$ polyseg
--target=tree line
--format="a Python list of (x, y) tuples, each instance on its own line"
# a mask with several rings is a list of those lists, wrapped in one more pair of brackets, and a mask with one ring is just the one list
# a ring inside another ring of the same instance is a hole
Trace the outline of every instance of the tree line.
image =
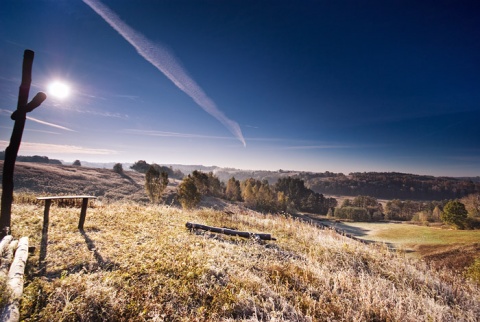
[(154, 163), (150, 164), (143, 160), (140, 160), (136, 162), (131, 166), (130, 167), (131, 169), (141, 173), (147, 173), (151, 166), (161, 173), (164, 172), (169, 176), (167, 177), (177, 179), (181, 180), (185, 176), (181, 171), (177, 169), (173, 169), (171, 166), (169, 167), (159, 165)]
[[(225, 184), (212, 172), (206, 173), (196, 170), (184, 177), (178, 188), (178, 200), (184, 208), (193, 208), (198, 204), (203, 196), (210, 196), (233, 201), (243, 202), (245, 206), (262, 212), (302, 211), (320, 214), (326, 214), (330, 208), (336, 207), (337, 203), (336, 199), (326, 197), (307, 188), (301, 179), (289, 177), (282, 178), (272, 185), (266, 180), (261, 181), (251, 178), (240, 181), (232, 177)], [(167, 185), (169, 174), (163, 168), (153, 164), (146, 169), (145, 185), (147, 194), (152, 202), (158, 202), (160, 197)], [(131, 166), (135, 171), (139, 166)]]
[(480, 228), (480, 194), (472, 194), (459, 199), (436, 201), (422, 201), (402, 200), (396, 199), (386, 202), (385, 207), (374, 197), (366, 196), (358, 196), (352, 199), (345, 199), (340, 207), (336, 208), (333, 212), (329, 212), (329, 215), (339, 219), (345, 219), (355, 221), (381, 221), (385, 220), (408, 221), (427, 223), (442, 222), (460, 229), (473, 229)]
[[(184, 208), (191, 209), (198, 205), (203, 196), (211, 196), (237, 202), (243, 202), (245, 206), (262, 212), (293, 212), (298, 211), (325, 215), (336, 218), (357, 221), (377, 221), (390, 220), (424, 222), (443, 222), (460, 229), (469, 228), (478, 228), (480, 224), (480, 193), (469, 194), (460, 199), (446, 199), (439, 201), (422, 201), (394, 199), (386, 202), (384, 207), (375, 197), (360, 194), (352, 199), (345, 199), (338, 208), (336, 198), (327, 198), (322, 194), (314, 191), (306, 186), (304, 181), (297, 176), (279, 178), (275, 184), (269, 184), (268, 180), (260, 180), (252, 178), (248, 178), (241, 181), (232, 176), (225, 184), (212, 172), (207, 173), (195, 170), (190, 174), (184, 177), (178, 188), (177, 193), (178, 200)], [(147, 164), (145, 187), (151, 202), (160, 202), (162, 194), (168, 183), (169, 173), (179, 173), (170, 168)], [(146, 162), (140, 161), (130, 168), (143, 172)], [(330, 178), (334, 176), (324, 176)]]
[(326, 198), (321, 194), (315, 192), (305, 187), (303, 180), (289, 177), (278, 180), (276, 184), (272, 185), (266, 180), (261, 181), (251, 178), (240, 181), (232, 177), (224, 184), (211, 171), (207, 174), (200, 171), (193, 171), (192, 174), (187, 176), (183, 181), (179, 188), (179, 195), (180, 203), (186, 194), (193, 196), (195, 195), (194, 191), (197, 191), (199, 196), (212, 196), (232, 201), (236, 201), (243, 202), (245, 206), (262, 212), (304, 211), (320, 214), (326, 214), (329, 209), (337, 205), (336, 199), (332, 198)]
[[(352, 196), (364, 195), (373, 196), (380, 199), (425, 200), (433, 200), (456, 199), (464, 197), (470, 194), (480, 193), (480, 183), (470, 180), (442, 177), (427, 176), (398, 173), (393, 172), (389, 173), (365, 172), (366, 173), (352, 173), (347, 176), (343, 175), (331, 176), (318, 176), (314, 175), (308, 176), (305, 181), (308, 187), (315, 191), (326, 194)], [(300, 177), (305, 176), (301, 173)]]

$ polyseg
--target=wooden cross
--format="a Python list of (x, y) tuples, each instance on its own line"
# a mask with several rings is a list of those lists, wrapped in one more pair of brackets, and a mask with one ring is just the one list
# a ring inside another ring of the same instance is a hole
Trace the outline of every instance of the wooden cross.
[(31, 82), (31, 75), (34, 56), (34, 51), (26, 49), (24, 53), (22, 72), (22, 79), (19, 91), (17, 110), (12, 113), (11, 117), (15, 122), (10, 141), (10, 145), (5, 149), (5, 157), (3, 170), (2, 189), (0, 223), (0, 238), (10, 233), (11, 227), (11, 207), (13, 199), (13, 177), (15, 164), (22, 137), (26, 119), (26, 114), (32, 111), (42, 103), (47, 97), (45, 93), (40, 92), (28, 103), (28, 98)]

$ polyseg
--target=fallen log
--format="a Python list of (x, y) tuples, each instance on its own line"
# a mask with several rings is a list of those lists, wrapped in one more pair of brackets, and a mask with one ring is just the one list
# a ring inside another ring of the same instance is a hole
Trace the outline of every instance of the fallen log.
[(0, 245), (0, 256), (2, 256), (4, 252), (7, 248), (13, 238), (11, 235), (7, 235), (1, 240)]
[[(12, 240), (10, 237), (10, 242), (8, 246), (3, 251), (3, 253), (0, 259), (0, 279), (6, 279), (10, 267), (12, 262), (14, 253), (15, 253), (15, 249), (17, 248), (18, 242), (17, 240)], [(9, 236), (12, 237), (9, 235), (4, 238), (4, 239)]]
[(9, 302), (4, 308), (0, 315), (0, 321), (10, 322), (19, 321), (20, 316), (19, 311), (19, 306), (21, 298), (23, 294), (24, 274), (26, 263), (28, 256), (28, 237), (21, 237), (18, 243), (18, 247), (15, 253), (13, 262), (10, 268), (7, 279), (7, 286), (11, 293)]
[(270, 235), (272, 234), (260, 233), (254, 233), (225, 228), (221, 228), (209, 226), (193, 223), (187, 222), (186, 227), (191, 230), (195, 229), (199, 229), (217, 233), (220, 233), (232, 236), (237, 236), (245, 238), (254, 238), (264, 240), (277, 240)]

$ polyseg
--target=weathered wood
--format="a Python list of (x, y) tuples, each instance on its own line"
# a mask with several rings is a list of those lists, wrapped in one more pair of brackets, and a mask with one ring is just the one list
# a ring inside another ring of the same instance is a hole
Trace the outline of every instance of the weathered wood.
[(0, 237), (3, 237), (11, 233), (11, 207), (13, 200), (13, 193), (14, 185), (13, 180), (15, 164), (21, 142), (26, 119), (26, 114), (40, 105), (46, 98), (46, 94), (39, 92), (30, 103), (27, 103), (30, 89), (32, 67), (34, 56), (34, 52), (30, 50), (25, 50), (22, 69), (22, 80), (19, 89), (19, 93), (17, 106), (17, 110), (12, 114), (11, 118), (15, 121), (9, 145), (5, 150), (5, 157), (3, 169), (2, 186), (0, 221)]
[(272, 234), (260, 233), (254, 233), (225, 228), (221, 228), (209, 226), (193, 223), (187, 222), (186, 227), (192, 230), (195, 229), (199, 229), (233, 236), (237, 236), (245, 238), (257, 238), (263, 240), (277, 240), (270, 235)]
[(46, 236), (46, 232), (48, 232), (49, 211), (52, 200), (69, 199), (82, 199), (82, 203), (80, 217), (78, 227), (79, 230), (83, 230), (83, 228), (86, 216), (86, 212), (88, 204), (89, 199), (97, 199), (97, 196), (83, 195), (74, 195), (72, 196), (55, 196), (37, 197), (36, 200), (45, 200), (44, 217), (44, 221), (42, 233), (42, 236)]
[(4, 251), (0, 259), (0, 279), (4, 278), (5, 279), (6, 278), (11, 264), (13, 259), (13, 256), (18, 245), (18, 241), (16, 240), (11, 240), (8, 246)]
[(6, 235), (8, 236), (3, 237), (0, 243), (0, 255), (1, 257), (3, 253), (7, 248), (13, 238), (11, 235)]
[(67, 199), (85, 199), (83, 198), (92, 199), (97, 199), (97, 197), (96, 196), (86, 195), (73, 195), (69, 196), (52, 196), (38, 197), (35, 199), (42, 200), (50, 200)]
[(10, 300), (3, 310), (0, 315), (0, 321), (9, 322), (19, 321), (20, 314), (19, 313), (19, 306), (21, 298), (23, 294), (24, 274), (26, 263), (28, 256), (28, 237), (22, 237), (18, 243), (18, 247), (15, 253), (14, 259), (8, 274), (7, 286), (11, 292), (10, 296)]
[(13, 250), (11, 250), (11, 247), (13, 238), (11, 235), (7, 235), (1, 240), (0, 245), (0, 279), (6, 279), (10, 265), (12, 261), (13, 255)]
[(86, 216), (86, 212), (88, 204), (88, 198), (83, 198), (82, 203), (80, 216), (78, 228), (79, 230), (83, 230), (83, 228)]

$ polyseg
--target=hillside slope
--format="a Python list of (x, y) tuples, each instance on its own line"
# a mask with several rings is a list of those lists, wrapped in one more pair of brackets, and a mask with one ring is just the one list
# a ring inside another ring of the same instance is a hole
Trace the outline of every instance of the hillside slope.
[[(327, 230), (321, 230), (291, 217), (264, 215), (232, 205), (220, 212), (207, 208), (191, 211), (184, 211), (173, 207), (144, 205), (123, 202), (100, 205), (89, 210), (84, 231), (77, 231), (78, 209), (52, 207), (48, 241), (41, 247), (42, 206), (23, 204), (14, 204), (13, 233), (19, 236), (30, 236), (31, 244), (38, 248), (28, 260), (28, 276), (21, 308), (22, 320), (27, 321), (260, 321), (476, 321), (480, 313), (480, 290), (477, 286), (449, 272), (432, 270), (423, 262), (410, 259), (383, 246), (366, 245)], [(262, 242), (198, 231), (190, 232), (185, 227), (185, 222), (195, 222), (213, 226), (234, 228), (244, 231), (271, 233), (278, 240)], [(46, 256), (38, 257), (43, 246)]]
[[(136, 201), (148, 201), (144, 188), (144, 175), (133, 171), (126, 171), (122, 174), (119, 174), (110, 169), (105, 169), (81, 167), (50, 164), (25, 162), (17, 162), (15, 167), (14, 180), (14, 192), (28, 192), (37, 195), (80, 195), (84, 194), (97, 196), (101, 199), (117, 200), (122, 199), (126, 199)], [(3, 161), (0, 161), (0, 167), (3, 168)]]

